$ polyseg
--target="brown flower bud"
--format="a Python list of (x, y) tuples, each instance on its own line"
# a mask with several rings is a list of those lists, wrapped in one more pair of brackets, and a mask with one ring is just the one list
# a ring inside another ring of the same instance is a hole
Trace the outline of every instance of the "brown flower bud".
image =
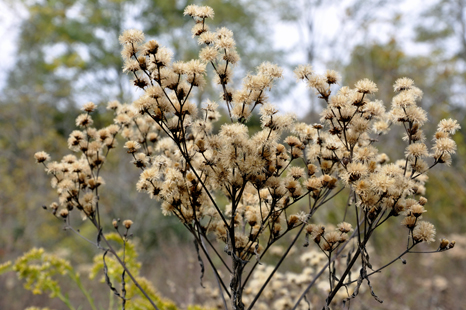
[(133, 223), (133, 221), (129, 220), (125, 220), (124, 219), (123, 224), (126, 228), (126, 229), (130, 229)]
[(59, 207), (58, 203), (54, 202), (50, 205), (50, 208), (53, 210), (57, 210)]
[(34, 156), (36, 160), (37, 163), (42, 163), (50, 159), (50, 156), (46, 153), (42, 151), (40, 152), (38, 152), (34, 154)]
[(137, 57), (139, 65), (142, 70), (146, 70), (147, 69), (146, 58), (147, 57), (141, 56)]
[(299, 219), (297, 215), (291, 215), (289, 219), (287, 224), (288, 226), (288, 228), (290, 228), (294, 227), (296, 223), (297, 223)]
[(323, 177), (322, 175), (321, 181), (323, 186), (325, 187), (332, 181), (332, 177), (328, 175), (324, 175)]
[(68, 218), (66, 217), (70, 214), (69, 213), (68, 209), (62, 209), (60, 212), (60, 216), (64, 218)]
[(276, 148), (276, 153), (279, 154), (284, 153), (286, 150), (285, 146), (281, 144), (278, 144)]
[(314, 175), (317, 171), (318, 167), (313, 164), (309, 164), (307, 167), (309, 175), (310, 176)]
[(446, 239), (444, 239), (442, 238), (440, 242), (439, 250), (440, 248), (440, 250), (444, 250), (449, 246), (450, 242)]
[(196, 144), (198, 148), (200, 153), (204, 153), (206, 150), (205, 145), (205, 141), (201, 139), (199, 139), (196, 143)]
[(425, 197), (421, 196), (419, 199), (419, 204), (422, 206), (424, 206), (428, 201)]

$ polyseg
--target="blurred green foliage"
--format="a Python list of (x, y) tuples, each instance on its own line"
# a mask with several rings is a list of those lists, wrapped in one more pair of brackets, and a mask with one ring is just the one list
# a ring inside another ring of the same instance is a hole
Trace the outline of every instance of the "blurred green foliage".
[[(79, 274), (72, 266), (69, 260), (64, 259), (54, 254), (47, 253), (43, 248), (34, 248), (18, 258), (13, 265), (9, 262), (0, 266), (0, 275), (9, 271), (15, 271), (18, 278), (25, 281), (24, 287), (36, 294), (49, 293), (49, 298), (59, 298), (70, 310), (90, 308), (94, 310), (107, 308), (94, 304), (93, 294), (102, 305), (102, 297), (108, 294), (100, 294), (96, 296), (95, 291), (91, 293), (82, 282)], [(133, 243), (128, 242), (124, 245), (120, 235), (113, 233), (105, 236), (110, 241), (116, 242), (120, 249), (118, 252), (121, 257), (125, 257), (126, 265), (160, 310), (175, 310), (180, 309), (171, 301), (161, 297), (149, 280), (139, 275), (141, 265), (137, 260), (138, 255)], [(127, 275), (125, 285), (127, 302), (125, 308), (129, 310), (139, 310), (152, 309), (151, 305), (130, 279)], [(83, 305), (84, 300), (81, 295), (78, 309), (74, 306), (67, 292), (63, 292), (62, 285), (65, 276), (77, 286), (88, 303)], [(118, 290), (120, 290), (123, 269), (116, 259), (107, 256), (106, 263), (109, 277), (112, 284), (120, 283)], [(89, 278), (93, 279), (104, 270), (102, 254), (95, 257), (93, 266), (88, 270)], [(108, 309), (114, 309), (121, 299), (116, 300), (112, 293), (108, 301)], [(200, 310), (205, 309), (195, 305), (189, 305), (187, 310)], [(103, 275), (101, 282), (105, 282)], [(27, 309), (40, 309), (32, 307)], [(125, 255), (122, 254), (125, 249)]]

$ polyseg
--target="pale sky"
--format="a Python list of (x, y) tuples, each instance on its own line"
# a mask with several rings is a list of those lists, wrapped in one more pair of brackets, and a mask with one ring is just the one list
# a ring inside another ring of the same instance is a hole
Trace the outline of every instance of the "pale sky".
[[(420, 10), (436, 0), (395, 0), (390, 2), (385, 10), (377, 10), (377, 15), (373, 18), (379, 21), (368, 28), (368, 38), (377, 38), (380, 42), (385, 42), (390, 39), (393, 29), (388, 21), (394, 11), (399, 11), (403, 12), (402, 26), (396, 34), (398, 42), (404, 42), (403, 46), (407, 54), (416, 55), (429, 53), (428, 49), (420, 44), (414, 44), (412, 39), (414, 35), (412, 26), (414, 21), (419, 18)], [(336, 69), (334, 68), (327, 68), (325, 64), (334, 53), (326, 49), (324, 37), (333, 38), (344, 34), (348, 35), (347, 30), (348, 26), (344, 26), (341, 21), (345, 18), (345, 8), (355, 0), (340, 0), (337, 5), (331, 5), (321, 9), (313, 15), (316, 27), (315, 31), (317, 39), (317, 50), (318, 57), (313, 64), (313, 66), (317, 73), (323, 73), (328, 69)], [(280, 23), (275, 27), (274, 38), (275, 47), (280, 49), (292, 46), (296, 46), (291, 53), (287, 54), (295, 63), (305, 64), (306, 60), (304, 45), (300, 42), (306, 42), (307, 34), (305, 30), (300, 33), (297, 22), (291, 23)], [(296, 89), (288, 96), (286, 100), (280, 103), (280, 108), (285, 111), (289, 112), (298, 111), (303, 111), (307, 112), (309, 108), (309, 103), (300, 99), (307, 97), (308, 90), (304, 83), (297, 83)], [(364, 37), (357, 37), (363, 32), (359, 32), (353, 37), (341, 38), (340, 42), (343, 46), (335, 46), (334, 49), (341, 50), (343, 61), (348, 61), (352, 47), (364, 41)], [(293, 74), (291, 70), (285, 69), (285, 79), (294, 79)], [(304, 4), (307, 0), (295, 0)]]
[(0, 43), (1, 41), (0, 50), (0, 90), (3, 88), (6, 77), (6, 71), (13, 67), (15, 59), (14, 55), (15, 51), (15, 39), (18, 33), (18, 28), (21, 23), (22, 19), (26, 17), (26, 11), (18, 4), (12, 4), (15, 9), (13, 12), (11, 4), (0, 1)]

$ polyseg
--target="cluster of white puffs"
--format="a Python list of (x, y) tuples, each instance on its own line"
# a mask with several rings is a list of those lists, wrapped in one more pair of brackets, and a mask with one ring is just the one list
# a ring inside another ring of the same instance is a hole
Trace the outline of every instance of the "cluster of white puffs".
[[(162, 202), (162, 212), (166, 215), (174, 215), (189, 229), (206, 236), (211, 233), (227, 244), (235, 255), (245, 260), (251, 260), (292, 229), (305, 225), (307, 234), (316, 242), (322, 251), (331, 252), (347, 240), (352, 225), (343, 222), (334, 230), (328, 231), (321, 225), (309, 224), (315, 211), (325, 203), (337, 187), (348, 187), (354, 196), (354, 202), (371, 222), (382, 215), (405, 215), (402, 222), (409, 230), (416, 242), (434, 241), (435, 229), (432, 224), (420, 220), (427, 202), (423, 195), (425, 191), (426, 172), (435, 165), (449, 162), (457, 147), (451, 137), (460, 126), (453, 119), (441, 120), (430, 152), (422, 128), (427, 119), (426, 112), (417, 105), (423, 94), (408, 77), (397, 80), (394, 86), (396, 95), (388, 112), (382, 102), (372, 98), (377, 89), (376, 84), (366, 79), (357, 82), (353, 88), (344, 86), (335, 91), (340, 76), (331, 69), (323, 75), (316, 74), (310, 66), (300, 66), (295, 71), (297, 78), (306, 81), (327, 104), (321, 115), (320, 123), (311, 125), (296, 121), (296, 116), (279, 114), (277, 108), (268, 102), (267, 92), (282, 75), (282, 69), (272, 63), (262, 63), (255, 74), (247, 74), (239, 90), (231, 87), (233, 69), (239, 60), (232, 32), (225, 28), (210, 31), (205, 21), (214, 15), (210, 8), (190, 5), (184, 12), (196, 21), (192, 32), (202, 47), (198, 60), (172, 62), (170, 51), (154, 40), (146, 41), (140, 30), (127, 30), (119, 37), (123, 47), (124, 70), (134, 78), (133, 83), (143, 94), (130, 105), (111, 101), (107, 107), (115, 111), (114, 124), (100, 130), (93, 129), (91, 113), (96, 108), (93, 103), (86, 104), (76, 122), (81, 129), (71, 133), (69, 140), (70, 149), (82, 155), (66, 155), (61, 162), (46, 163), (50, 156), (43, 152), (36, 153), (37, 162), (45, 164), (47, 172), (53, 176), (52, 185), (58, 189), (59, 201), (51, 207), (65, 218), (73, 208), (81, 209), (86, 217), (95, 217), (97, 189), (104, 182), (98, 173), (109, 150), (115, 147), (115, 137), (119, 132), (127, 141), (124, 146), (141, 172), (137, 189)], [(196, 103), (189, 100), (191, 94), (205, 85), (206, 68), (210, 64), (215, 73), (214, 82), (221, 88), (220, 101), (227, 108), (231, 121), (222, 125), (218, 133), (213, 133), (213, 123), (219, 119), (218, 102), (207, 100), (199, 111)], [(374, 146), (374, 136), (386, 133), (392, 125), (401, 125), (405, 131), (403, 139), (407, 144), (403, 158), (392, 162)], [(260, 115), (262, 129), (251, 136), (245, 124), (256, 108)], [(291, 132), (283, 141), (284, 132)], [(305, 202), (298, 210), (298, 201)]]

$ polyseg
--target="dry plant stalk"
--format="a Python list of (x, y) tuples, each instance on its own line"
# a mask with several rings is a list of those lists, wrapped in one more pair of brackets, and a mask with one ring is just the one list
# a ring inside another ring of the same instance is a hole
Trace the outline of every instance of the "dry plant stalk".
[[(439, 122), (431, 152), (427, 148), (422, 128), (427, 119), (426, 112), (417, 105), (423, 94), (408, 77), (399, 79), (394, 84), (395, 95), (388, 113), (381, 101), (372, 98), (378, 89), (375, 83), (367, 79), (357, 82), (353, 88), (345, 87), (334, 90), (340, 78), (335, 71), (329, 70), (323, 75), (316, 74), (309, 65), (298, 67), (295, 71), (297, 78), (306, 82), (327, 105), (321, 116), (320, 123), (310, 125), (298, 122), (293, 115), (281, 115), (276, 107), (269, 103), (266, 91), (271, 89), (275, 80), (282, 77), (282, 69), (272, 63), (262, 63), (255, 74), (247, 74), (239, 91), (230, 87), (234, 68), (239, 60), (232, 32), (225, 28), (210, 31), (205, 20), (214, 16), (212, 8), (190, 5), (184, 11), (196, 21), (191, 33), (202, 47), (197, 60), (172, 62), (170, 51), (154, 40), (146, 41), (140, 30), (127, 30), (120, 36), (125, 64), (123, 70), (134, 77), (134, 85), (144, 93), (130, 105), (110, 102), (107, 107), (115, 112), (114, 124), (99, 130), (92, 127), (91, 112), (96, 108), (93, 103), (86, 104), (76, 122), (81, 129), (72, 132), (68, 141), (70, 149), (82, 156), (66, 155), (61, 162), (46, 163), (50, 156), (43, 152), (36, 153), (36, 161), (44, 164), (59, 195), (59, 201), (51, 205), (54, 214), (59, 214), (70, 228), (71, 211), (76, 208), (96, 227), (98, 234), (96, 245), (107, 253), (117, 255), (102, 233), (102, 221), (99, 209), (99, 188), (104, 182), (99, 174), (108, 152), (114, 147), (117, 133), (127, 140), (124, 146), (141, 172), (136, 189), (160, 201), (163, 214), (177, 217), (195, 239), (197, 249), (204, 254), (217, 279), (224, 301), (224, 309), (252, 309), (269, 281), (302, 234), (326, 255), (327, 263), (294, 302), (292, 308), (308, 308), (301, 301), (320, 275), (328, 272), (329, 292), (323, 308), (328, 308), (338, 291), (356, 281), (356, 288), (346, 301), (356, 296), (363, 281), (367, 282), (374, 297), (379, 300), (372, 290), (369, 277), (408, 253), (420, 242), (434, 242), (435, 227), (422, 219), (427, 201), (424, 197), (426, 172), (438, 164), (449, 164), (457, 146), (450, 136), (461, 127), (452, 119)], [(373, 270), (367, 249), (368, 243), (375, 230), (390, 218), (403, 215), (402, 224), (407, 227), (408, 241), (406, 251), (382, 268)], [(242, 296), (245, 287), (260, 261), (274, 244), (293, 231), (295, 237), (256, 295), (244, 302)], [(200, 112), (189, 98), (195, 89), (205, 86), (206, 68), (211, 65), (215, 74), (214, 82), (221, 87), (221, 99), (227, 108), (231, 123), (223, 124), (218, 134), (213, 133), (213, 123), (219, 119), (218, 104), (207, 99)], [(343, 219), (333, 230), (311, 222), (315, 212), (344, 189), (349, 195)], [(376, 148), (375, 136), (387, 133), (391, 125), (400, 125), (405, 131), (403, 138), (406, 144), (404, 157), (393, 162)], [(262, 130), (250, 137), (246, 124), (255, 109), (260, 113)], [(443, 239), (435, 252), (451, 249), (455, 243)], [(348, 276), (359, 259), (358, 279), (351, 281)], [(125, 220), (122, 238), (126, 238), (132, 222)], [(213, 265), (213, 256), (218, 256), (222, 266)], [(348, 257), (345, 263), (335, 260), (344, 254)], [(350, 215), (356, 219), (353, 224), (345, 222)], [(219, 268), (227, 272), (227, 276), (222, 278)], [(292, 134), (280, 141), (285, 131)], [(121, 226), (118, 221), (113, 221), (115, 229)], [(213, 234), (219, 242), (218, 247), (212, 239)], [(124, 260), (116, 256), (124, 268)], [(127, 269), (127, 274), (138, 284)]]

